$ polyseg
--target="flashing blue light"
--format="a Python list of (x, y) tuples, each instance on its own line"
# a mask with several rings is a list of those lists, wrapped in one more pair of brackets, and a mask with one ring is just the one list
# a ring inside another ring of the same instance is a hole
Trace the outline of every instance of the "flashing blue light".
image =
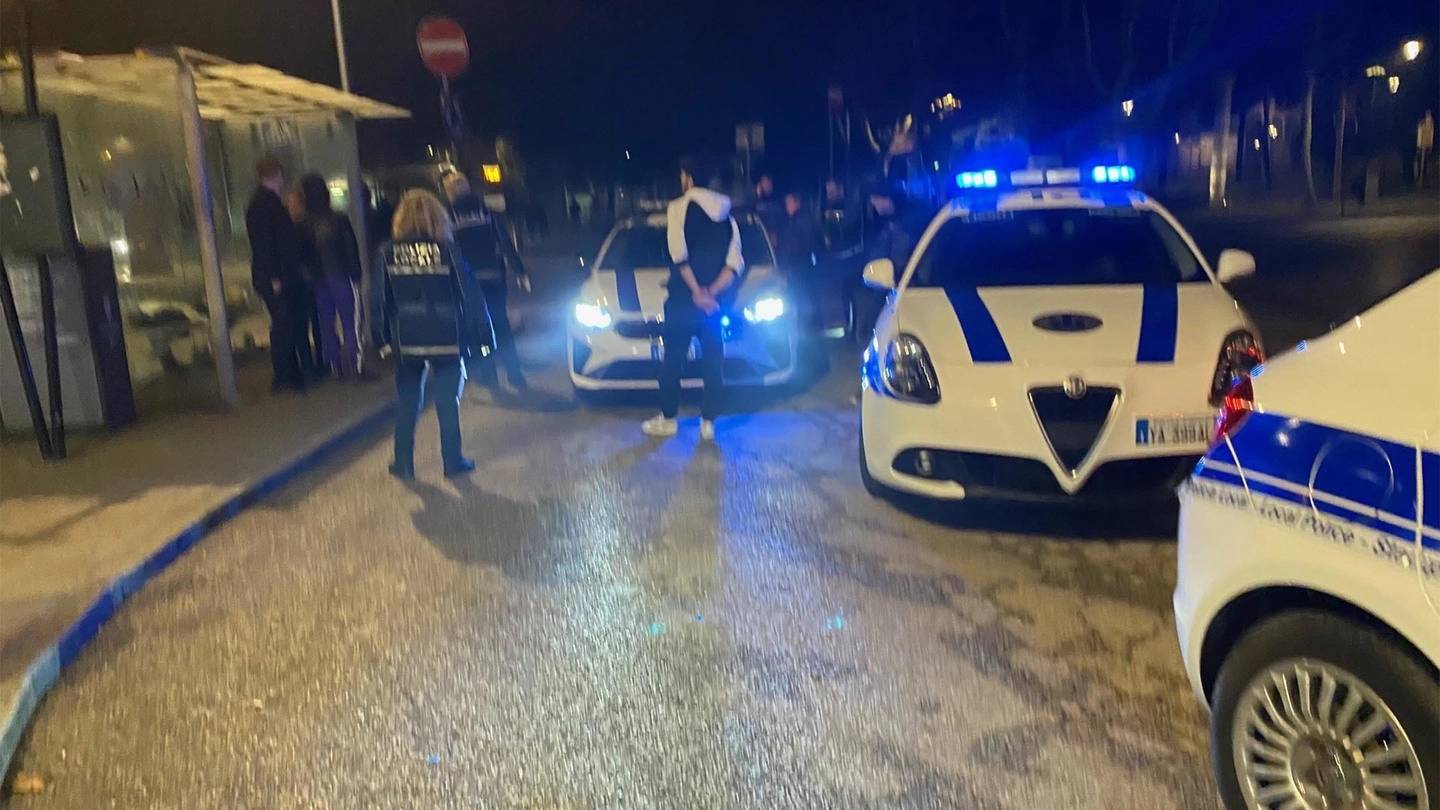
[(990, 169), (989, 170), (960, 172), (956, 177), (956, 184), (962, 188), (995, 188), (998, 184), (998, 174), (996, 170)]
[(722, 327), (726, 327), (730, 326), (731, 322), (728, 315), (723, 315), (720, 319), (720, 323)]
[(1091, 176), (1095, 183), (1112, 183), (1133, 182), (1137, 176), (1134, 167), (1127, 165), (1112, 165), (1110, 166), (1097, 166), (1093, 168)]

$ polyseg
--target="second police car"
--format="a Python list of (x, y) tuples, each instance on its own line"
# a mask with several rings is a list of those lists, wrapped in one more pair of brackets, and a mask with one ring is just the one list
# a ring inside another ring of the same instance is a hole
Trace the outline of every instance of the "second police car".
[(1146, 492), (1164, 498), (1200, 458), (1212, 433), (1214, 407), (1235, 378), (1262, 357), (1258, 333), (1221, 284), (1253, 273), (1252, 255), (1227, 249), (1213, 269), (1174, 217), (1153, 199), (1128, 187), (1135, 171), (1126, 165), (1072, 169), (964, 172), (956, 178), (965, 193), (936, 214), (904, 269), (880, 259), (865, 267), (867, 284), (892, 291), (863, 360), (860, 455), (862, 477), (872, 494), (899, 492), (939, 499), (1133, 500)]
[(1272, 360), (1235, 385), (1225, 399), (1214, 445), (1180, 493), (1178, 574), (1173, 607), (1186, 670), (1197, 695), (1212, 711), (1212, 744), (1218, 787), (1231, 810), (1440, 810), (1440, 269), (1329, 334)]

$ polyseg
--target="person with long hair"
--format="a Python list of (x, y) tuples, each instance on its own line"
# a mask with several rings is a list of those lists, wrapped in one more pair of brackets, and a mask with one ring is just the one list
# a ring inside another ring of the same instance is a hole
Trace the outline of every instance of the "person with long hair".
[(391, 240), (380, 248), (376, 265), (383, 270), (376, 285), (376, 312), (381, 313), (375, 340), (397, 354), (397, 403), (394, 436), (394, 460), (389, 471), (403, 480), (414, 476), (414, 436), (428, 381), (433, 376), (435, 408), (439, 424), (442, 460), (447, 477), (473, 472), (476, 464), (462, 455), (459, 404), (465, 379), (464, 360), (473, 350), (487, 355), (496, 345), (482, 301), (467, 300), (467, 293), (476, 289), (463, 283), (470, 273), (453, 241), (453, 228), (447, 208), (432, 192), (413, 188), (401, 198), (392, 221)]
[(309, 174), (301, 179), (303, 214), (299, 224), (301, 233), (308, 246), (303, 252), (310, 264), (309, 273), (319, 320), (319, 337), (321, 357), (327, 369), (341, 378), (353, 378), (360, 370), (359, 314), (356, 289), (363, 275), (356, 235), (348, 217), (332, 208), (328, 185), (319, 174)]

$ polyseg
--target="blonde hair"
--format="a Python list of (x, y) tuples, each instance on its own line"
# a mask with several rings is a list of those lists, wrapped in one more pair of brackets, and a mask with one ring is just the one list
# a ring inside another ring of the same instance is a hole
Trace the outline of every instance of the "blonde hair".
[(471, 186), (467, 177), (459, 172), (455, 172), (446, 176), (443, 182), (444, 190), (447, 196), (453, 202), (461, 196), (471, 191)]
[(392, 223), (392, 238), (399, 240), (419, 237), (434, 239), (438, 241), (450, 241), (452, 237), (452, 222), (448, 210), (435, 194), (425, 189), (411, 189), (403, 195), (396, 209)]

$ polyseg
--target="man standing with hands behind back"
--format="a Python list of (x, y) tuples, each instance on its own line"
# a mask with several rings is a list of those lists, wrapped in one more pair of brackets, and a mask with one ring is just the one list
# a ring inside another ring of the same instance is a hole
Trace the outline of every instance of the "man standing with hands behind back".
[(309, 306), (311, 297), (302, 275), (299, 231), (281, 196), (284, 186), (283, 166), (273, 155), (265, 155), (256, 164), (258, 186), (246, 210), (246, 224), (252, 259), (252, 284), (266, 305), (271, 320), (270, 349), (274, 376), (272, 386), (274, 390), (303, 390), (305, 386), (300, 351), (309, 352)]
[(738, 226), (731, 216), (731, 199), (699, 184), (709, 177), (694, 160), (684, 160), (680, 170), (681, 196), (669, 204), (667, 211), (667, 242), (672, 262), (662, 335), (664, 353), (659, 382), (662, 413), (641, 425), (644, 434), (656, 437), (676, 436), (682, 377), (692, 339), (698, 339), (703, 380), (701, 438), (706, 441), (714, 441), (714, 424), (722, 395), (724, 351), (721, 320), (744, 269)]

